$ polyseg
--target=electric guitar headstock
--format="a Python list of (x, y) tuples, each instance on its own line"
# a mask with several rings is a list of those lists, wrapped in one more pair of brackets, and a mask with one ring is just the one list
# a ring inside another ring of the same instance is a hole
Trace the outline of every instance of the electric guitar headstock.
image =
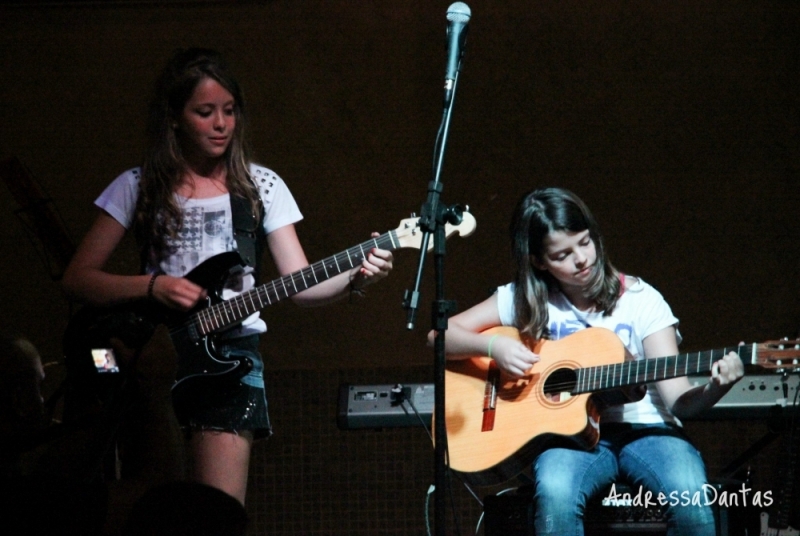
[[(419, 217), (413, 217), (402, 220), (399, 227), (395, 230), (401, 248), (411, 248), (418, 249), (421, 247), (423, 231), (419, 224)], [(456, 233), (463, 237), (471, 235), (476, 230), (476, 219), (471, 213), (464, 211), (461, 216), (461, 222), (456, 225), (447, 223), (445, 226), (445, 234), (447, 238)], [(427, 250), (433, 249), (433, 238), (431, 235)]]

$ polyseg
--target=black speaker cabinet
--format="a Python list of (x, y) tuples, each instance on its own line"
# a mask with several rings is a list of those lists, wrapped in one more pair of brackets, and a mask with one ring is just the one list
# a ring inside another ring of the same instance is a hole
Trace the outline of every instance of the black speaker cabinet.
[[(649, 536), (666, 536), (667, 526), (663, 509), (659, 506), (645, 506), (636, 504), (632, 501), (603, 501), (607, 494), (592, 500), (586, 509), (584, 526), (586, 536), (632, 536), (636, 535)], [(500, 495), (491, 495), (484, 498), (484, 506), (485, 536), (535, 536), (533, 525), (534, 512), (533, 505), (533, 490), (531, 486), (523, 486), (514, 491)], [(747, 532), (746, 527), (751, 526), (750, 519), (752, 511), (742, 506), (722, 506), (714, 504), (713, 509), (716, 520), (718, 536), (745, 536)], [(712, 482), (719, 493), (736, 493), (741, 487), (741, 482), (736, 481)], [(630, 497), (634, 497), (633, 489), (624, 484), (616, 484), (615, 489), (619, 497), (627, 493)]]

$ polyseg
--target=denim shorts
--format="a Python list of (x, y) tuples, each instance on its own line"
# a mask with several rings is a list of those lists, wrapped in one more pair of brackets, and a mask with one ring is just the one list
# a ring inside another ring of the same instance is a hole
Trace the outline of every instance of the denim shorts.
[(259, 335), (250, 335), (243, 337), (219, 341), (216, 345), (216, 349), (220, 356), (227, 358), (239, 356), (249, 358), (253, 364), (251, 371), (241, 378), (224, 379), (212, 378), (198, 382), (181, 392), (180, 397), (175, 396), (174, 401), (177, 417), (182, 427), (192, 430), (213, 430), (236, 433), (247, 431), (256, 439), (268, 437), (272, 432), (269, 419), (263, 374), (264, 364), (258, 349), (259, 343)]

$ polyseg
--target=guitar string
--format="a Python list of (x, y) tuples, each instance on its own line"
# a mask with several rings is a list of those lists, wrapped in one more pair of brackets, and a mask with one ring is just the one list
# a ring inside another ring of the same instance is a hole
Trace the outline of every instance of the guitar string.
[[(710, 370), (714, 362), (731, 351), (735, 351), (742, 357), (746, 358), (751, 346), (746, 345), (741, 347), (718, 349), (657, 358), (664, 363), (661, 373), (657, 363), (653, 363), (656, 367), (649, 367), (653, 360), (646, 359), (637, 361), (602, 365), (577, 369), (575, 381), (565, 380), (545, 385), (549, 390), (560, 391), (567, 390), (580, 393), (651, 382), (671, 377), (685, 376)], [(646, 368), (643, 374), (640, 369), (643, 363)], [(632, 368), (638, 369), (632, 374)], [(679, 368), (682, 372), (678, 373)]]
[[(353, 268), (365, 258), (365, 248), (368, 252), (373, 247), (395, 249), (393, 236), (397, 231), (390, 231), (380, 236), (371, 239), (321, 261), (312, 264), (296, 272), (289, 274), (269, 283), (259, 286), (198, 312), (197, 317), (201, 332), (206, 335), (214, 331), (234, 324), (261, 309), (259, 308), (248, 308), (245, 300), (249, 297), (254, 306), (253, 296), (256, 296), (263, 308), (262, 297), (267, 299), (267, 305), (289, 297), (331, 277), (326, 266), (326, 261), (332, 261), (331, 268), (336, 267), (335, 276), (348, 269)], [(294, 277), (300, 275), (304, 285), (304, 289), (297, 289)], [(277, 286), (279, 281), (284, 288), (283, 297), (280, 293)], [(296, 292), (289, 292), (286, 287), (288, 281)], [(313, 275), (314, 284), (307, 284)], [(324, 273), (325, 277), (320, 280), (317, 276)], [(347, 267), (342, 269), (342, 265)]]

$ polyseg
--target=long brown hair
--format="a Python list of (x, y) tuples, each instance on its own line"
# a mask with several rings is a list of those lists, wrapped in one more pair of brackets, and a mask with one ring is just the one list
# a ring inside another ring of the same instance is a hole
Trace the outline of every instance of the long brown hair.
[(583, 201), (570, 191), (558, 188), (536, 189), (523, 196), (515, 209), (510, 228), (512, 251), (516, 266), (514, 304), (517, 327), (523, 334), (535, 338), (548, 337), (548, 313), (547, 306), (549, 289), (558, 289), (558, 283), (548, 271), (536, 268), (531, 261), (531, 257), (542, 260), (544, 252), (544, 240), (553, 231), (578, 232), (588, 230), (597, 252), (597, 258), (585, 296), (594, 302), (599, 310), (607, 315), (612, 313), (619, 298), (620, 288), (619, 273), (607, 258), (602, 238), (596, 221)]
[(234, 97), (235, 127), (230, 144), (225, 155), (227, 171), (226, 183), (230, 193), (250, 200), (255, 215), (259, 195), (251, 179), (249, 169), (250, 153), (245, 134), (245, 115), (243, 94), (235, 78), (229, 73), (227, 65), (221, 55), (212, 49), (192, 48), (177, 51), (170, 60), (157, 81), (153, 99), (150, 105), (147, 132), (149, 142), (143, 165), (135, 217), (135, 227), (137, 240), (142, 248), (150, 248), (152, 253), (163, 255), (167, 237), (175, 237), (182, 226), (182, 214), (174, 193), (184, 172), (188, 167), (176, 134), (175, 126), (187, 102), (200, 82), (207, 78), (215, 80)]

